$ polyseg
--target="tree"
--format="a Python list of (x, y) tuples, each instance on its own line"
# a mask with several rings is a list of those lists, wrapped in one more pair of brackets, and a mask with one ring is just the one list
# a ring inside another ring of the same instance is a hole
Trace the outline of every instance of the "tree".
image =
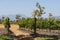
[(10, 29), (9, 31), (10, 26), (10, 22), (8, 21), (10, 21), (9, 17), (6, 17), (6, 19), (4, 21), (5, 28), (8, 30), (8, 35), (9, 33)]
[(4, 18), (6, 17), (2, 16), (2, 20), (4, 20)]
[(48, 18), (49, 16), (48, 21), (48, 25), (50, 26), (48, 26), (50, 30), (49, 29), (50, 33), (53, 25), (54, 27), (53, 19), (52, 18), (52, 14), (50, 12), (49, 14)]
[(2, 20), (0, 18), (0, 24), (2, 24)]
[(42, 14), (46, 14), (45, 13), (44, 11), (45, 7), (41, 7), (39, 3), (37, 1), (36, 6), (38, 8), (37, 13), (38, 20), (40, 16), (41, 18)]
[(40, 6), (40, 5), (37, 1), (36, 6), (38, 9), (33, 11), (33, 15), (34, 17), (38, 17), (39, 20), (39, 17), (43, 16), (41, 15), (46, 13), (44, 11), (45, 8)]
[(34, 30), (34, 34), (36, 35), (36, 21), (37, 11), (36, 9), (33, 13), (34, 18), (34, 22), (33, 26)]
[(20, 19), (20, 15), (16, 15), (15, 19), (16, 17), (16, 21), (18, 21)]
[(38, 9), (36, 11), (35, 9), (33, 13), (34, 19), (34, 34), (36, 34), (36, 17), (39, 17), (37, 18), (41, 17), (42, 14), (44, 14), (44, 9), (43, 11), (44, 7), (41, 7), (39, 3), (37, 1), (36, 5)]
[(3, 15), (1, 21), (2, 19), (2, 24), (3, 22), (5, 17)]
[(49, 27), (51, 27), (52, 21), (53, 23), (52, 18), (52, 14), (50, 12), (48, 17), (50, 17), (48, 19), (49, 23)]
[(50, 12), (48, 17), (49, 17), (48, 21), (49, 20), (52, 18), (52, 14)]

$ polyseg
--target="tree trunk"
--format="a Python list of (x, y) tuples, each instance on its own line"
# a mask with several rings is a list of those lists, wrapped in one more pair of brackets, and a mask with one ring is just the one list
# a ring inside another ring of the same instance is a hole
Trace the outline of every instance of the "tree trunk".
[(34, 33), (36, 36), (36, 18), (34, 18)]
[(10, 33), (10, 28), (9, 30), (10, 26), (10, 23), (8, 23), (7, 26), (8, 26), (7, 31), (8, 29), (8, 36)]

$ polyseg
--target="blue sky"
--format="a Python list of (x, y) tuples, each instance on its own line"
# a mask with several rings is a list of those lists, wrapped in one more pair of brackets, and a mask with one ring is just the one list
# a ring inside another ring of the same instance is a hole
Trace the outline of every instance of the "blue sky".
[(36, 2), (39, 2), (41, 6), (44, 6), (45, 8), (46, 15), (45, 13), (44, 17), (47, 17), (49, 12), (50, 13), (51, 13), (55, 16), (60, 16), (60, 7), (59, 3), (60, 5), (60, 0), (0, 0), (0, 15), (12, 15), (21, 14), (26, 16), (31, 17), (33, 10), (37, 9), (36, 8), (35, 4), (36, 6)]

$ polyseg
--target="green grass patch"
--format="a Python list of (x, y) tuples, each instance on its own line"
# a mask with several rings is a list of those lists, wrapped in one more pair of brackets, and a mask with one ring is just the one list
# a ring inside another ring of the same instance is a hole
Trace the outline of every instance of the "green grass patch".
[(0, 35), (0, 40), (13, 40), (10, 36), (6, 35)]
[(37, 40), (60, 40), (60, 39), (52, 38), (46, 38), (42, 37), (38, 37), (34, 39)]

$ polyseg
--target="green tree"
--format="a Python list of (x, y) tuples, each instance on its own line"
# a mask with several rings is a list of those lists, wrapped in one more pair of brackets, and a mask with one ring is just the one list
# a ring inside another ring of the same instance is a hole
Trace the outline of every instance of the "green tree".
[(16, 17), (16, 22), (20, 19), (20, 15), (16, 15), (16, 16), (15, 19)]
[(8, 21), (10, 21), (9, 17), (6, 17), (6, 19), (4, 21), (5, 28), (8, 30), (8, 35), (9, 33), (10, 29), (9, 31), (10, 26), (10, 22)]
[(41, 15), (46, 13), (44, 11), (45, 7), (41, 7), (41, 6), (37, 1), (36, 6), (38, 8), (37, 13), (38, 20), (41, 16), (43, 16)]
[(36, 34), (36, 22), (37, 18), (36, 17), (38, 17), (38, 18), (41, 17), (42, 14), (44, 14), (44, 9), (43, 11), (44, 7), (41, 7), (39, 3), (37, 1), (36, 5), (38, 9), (36, 11), (35, 9), (33, 13), (34, 21), (34, 34)]

